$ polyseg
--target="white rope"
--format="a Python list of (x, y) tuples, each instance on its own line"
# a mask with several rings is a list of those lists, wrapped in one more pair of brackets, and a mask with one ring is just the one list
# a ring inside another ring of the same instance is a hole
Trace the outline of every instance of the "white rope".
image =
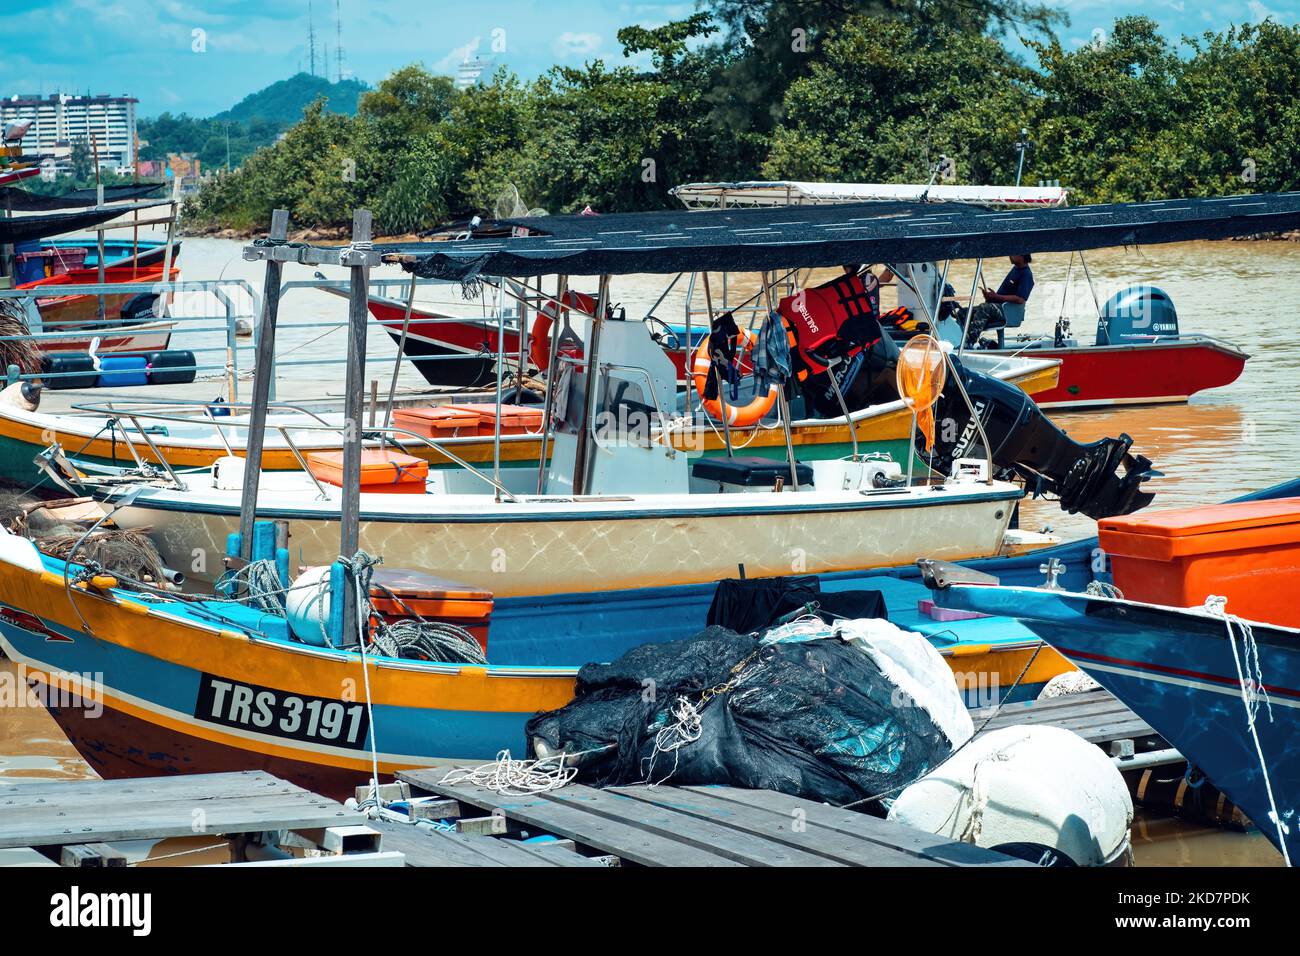
[(373, 712), (366, 646), (369, 637), (368, 630), (368, 574), (365, 583), (359, 565), (365, 554), (360, 551), (350, 564), (351, 574), (355, 588), (355, 601), (358, 635), (358, 648), (363, 676), (363, 682), (366, 698), (365, 702), (369, 727), (369, 746), (373, 773), (370, 798), (379, 802), (379, 781), (376, 726)]
[(1089, 582), (1086, 588), (1086, 593), (1090, 595), (1122, 600), (1124, 596), (1122, 592), (1116, 585), (1106, 582), (1098, 580), (1094, 580)]
[[(1227, 599), (1223, 596), (1209, 595), (1205, 601), (1205, 610), (1223, 618), (1231, 646), (1247, 723), (1256, 752), (1270, 807), (1269, 816), (1277, 829), (1279, 846), (1286, 866), (1291, 866), (1286, 840), (1289, 829), (1278, 811), (1269, 773), (1256, 727), (1256, 722), (1261, 696), (1266, 705), (1269, 721), (1273, 720), (1271, 701), (1263, 683), (1258, 649), (1251, 626), (1246, 622), (1226, 612)], [(1233, 621), (1242, 632), (1243, 653), (1239, 655)]]
[(576, 766), (566, 766), (565, 759), (579, 754), (563, 754), (536, 760), (514, 760), (508, 749), (499, 752), (495, 762), (473, 767), (450, 769), (443, 778), (441, 784), (452, 786), (467, 784), (487, 789), (500, 794), (523, 795), (542, 793), (559, 789), (572, 782), (579, 772)]
[[(654, 748), (647, 761), (646, 782), (649, 786), (654, 787), (666, 782), (676, 771), (679, 759), (678, 751), (683, 747), (698, 740), (702, 734), (702, 722), (698, 709), (688, 699), (678, 696), (669, 709), (673, 720), (658, 731), (655, 737)], [(673, 753), (673, 769), (659, 781), (652, 780), (655, 761), (660, 753)]]

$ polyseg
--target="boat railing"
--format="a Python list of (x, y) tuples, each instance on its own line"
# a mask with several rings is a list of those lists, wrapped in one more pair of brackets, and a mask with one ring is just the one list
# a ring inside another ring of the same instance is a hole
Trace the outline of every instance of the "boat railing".
[[(364, 425), (359, 427), (347, 422), (332, 424), (308, 409), (292, 403), (268, 402), (268, 410), (290, 410), (310, 417), (312, 422), (272, 422), (267, 425), (276, 429), (304, 472), (311, 477), (321, 495), (328, 497), (301, 450), (288, 432), (320, 432), (337, 435), (340, 447), (350, 430), (357, 429), (363, 440), (404, 449), (403, 440), (413, 440), (430, 448), (451, 462), (485, 482), (498, 493), (512, 501), (518, 500), (504, 485), (431, 437), (397, 426)], [(148, 408), (148, 399), (127, 404), (113, 403), (81, 403), (75, 406), (78, 410), (106, 416), (111, 420), (128, 421), (148, 446), (158, 463), (178, 490), (187, 490), (178, 472), (168, 461), (141, 420), (193, 425), (195, 418)], [(163, 407), (170, 405), (192, 408), (201, 406), (229, 455), (238, 456), (225, 432), (225, 428), (250, 429), (253, 422), (224, 415), (216, 416), (212, 409), (251, 408), (248, 404), (233, 405), (171, 400), (158, 403)], [(141, 472), (152, 472), (152, 465), (141, 457), (132, 437), (123, 429), (123, 441)]]
[[(0, 336), (0, 343), (28, 342), (43, 352), (53, 345), (89, 342), (94, 338), (167, 336), (167, 350), (184, 350), (194, 355), (194, 364), (175, 366), (168, 371), (237, 381), (241, 348), (236, 340), (242, 328), (252, 328), (258, 297), (250, 284), (242, 279), (86, 283), (0, 290), (0, 300), (20, 302), (30, 332)], [(156, 295), (169, 304), (163, 314), (110, 319), (66, 317), (48, 324), (41, 317), (40, 304), (53, 300), (85, 296), (90, 299), (108, 295), (129, 297), (142, 294)], [(39, 379), (48, 383), (85, 376), (86, 372), (41, 370), (25, 372), (13, 364), (3, 371), (8, 383)], [(165, 349), (143, 345), (138, 348), (115, 348), (99, 356), (142, 358)], [(174, 334), (196, 339), (181, 346), (170, 342)]]

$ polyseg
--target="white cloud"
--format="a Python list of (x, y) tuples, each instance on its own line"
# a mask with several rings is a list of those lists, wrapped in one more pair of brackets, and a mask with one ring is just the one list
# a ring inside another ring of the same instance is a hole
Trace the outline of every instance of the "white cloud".
[(582, 33), (566, 32), (559, 35), (553, 45), (553, 51), (558, 58), (582, 58), (597, 52), (603, 39), (596, 33)]

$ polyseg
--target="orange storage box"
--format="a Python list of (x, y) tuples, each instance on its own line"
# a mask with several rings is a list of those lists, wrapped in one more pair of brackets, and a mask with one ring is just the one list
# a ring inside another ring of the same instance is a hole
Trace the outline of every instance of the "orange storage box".
[[(539, 434), (542, 429), (543, 411), (541, 407), (520, 405), (504, 404), (500, 408), (501, 434), (505, 435), (528, 434)], [(495, 403), (469, 403), (455, 406), (461, 410), (471, 411), (479, 417), (478, 435), (489, 437), (494, 436), (497, 409)]]
[(489, 627), (494, 601), (494, 593), (417, 571), (380, 567), (374, 570), (370, 594), (372, 608), (389, 623), (409, 617), (410, 611), (427, 620), (454, 624), (469, 630), (486, 653)]
[(1110, 556), (1115, 583), (1128, 599), (1183, 608), (1202, 605), (1209, 594), (1227, 597), (1227, 611), (1239, 617), (1286, 626), (1300, 626), (1300, 602), (1294, 591), (1300, 578), (1300, 497), (1147, 513), (1099, 521), (1099, 546)]
[[(366, 448), (362, 450), (360, 490), (370, 493), (402, 493), (423, 494), (426, 489), (425, 485), (428, 475), (428, 463), (422, 459), (393, 451)], [(308, 453), (308, 465), (313, 476), (325, 483), (341, 488), (343, 481), (343, 451), (329, 451)]]
[(481, 418), (477, 412), (455, 405), (442, 404), (416, 408), (394, 409), (393, 421), (395, 426), (423, 436), (436, 439), (463, 436), (477, 436)]

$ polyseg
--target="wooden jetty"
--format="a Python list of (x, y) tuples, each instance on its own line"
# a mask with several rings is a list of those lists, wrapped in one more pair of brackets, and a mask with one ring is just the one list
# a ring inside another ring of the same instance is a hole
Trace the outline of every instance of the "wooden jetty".
[[(1143, 755), (1164, 756), (1169, 763), (1182, 760), (1153, 728), (1105, 689), (1098, 689), (1052, 698), (1005, 705), (989, 720), (992, 708), (970, 711), (979, 735), (1014, 725), (1042, 725), (1059, 727), (1074, 732), (1118, 759), (1117, 763), (1123, 771), (1125, 762)], [(1138, 760), (1144, 767), (1150, 763)]]
[[(401, 858), (379, 853), (381, 838), (366, 827), (366, 817), (333, 801), (260, 771), (239, 772), (136, 779), (20, 783), (0, 785), (0, 848), (30, 848), (61, 865), (75, 867), (127, 866), (125, 855), (108, 844), (113, 842), (203, 836), (230, 841), (232, 862), (307, 865), (335, 863), (401, 864)], [(286, 848), (316, 849), (316, 856), (291, 858)]]
[[(575, 784), (541, 794), (505, 795), (472, 784), (445, 784), (446, 768), (398, 773), (413, 793), (441, 797), (436, 811), (458, 821), (456, 834), (398, 823), (372, 823), (384, 836), (384, 847), (400, 850), (411, 866), (580, 866), (601, 865), (682, 866), (908, 866), (953, 867), (1029, 865), (1019, 860), (866, 815), (774, 792), (720, 787), (629, 786), (600, 790)], [(538, 836), (555, 838), (550, 842), (523, 842)]]

